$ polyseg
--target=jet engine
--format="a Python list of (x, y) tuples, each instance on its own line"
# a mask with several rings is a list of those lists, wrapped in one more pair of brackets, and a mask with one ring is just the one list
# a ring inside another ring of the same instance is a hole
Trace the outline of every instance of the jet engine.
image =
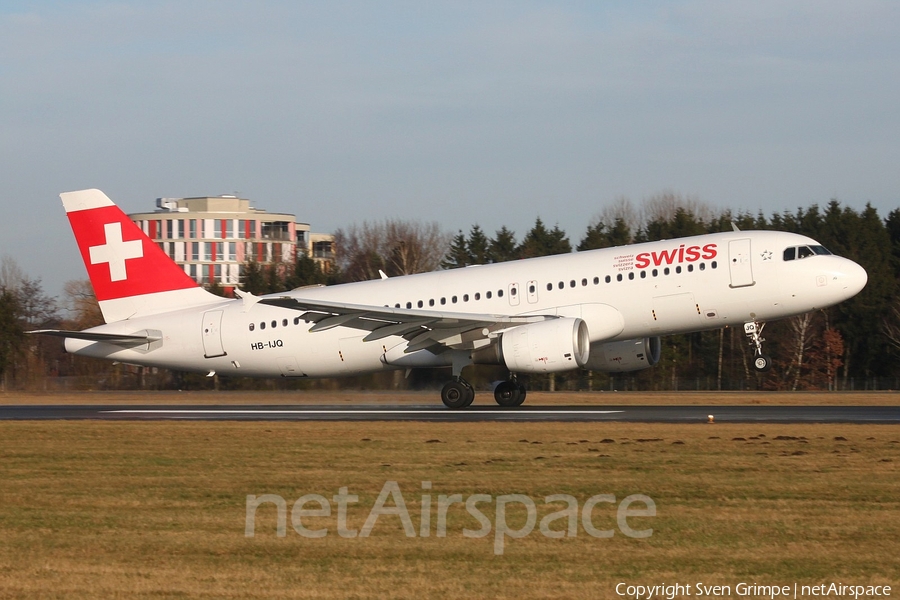
[(659, 337), (651, 337), (613, 342), (591, 344), (590, 353), (590, 360), (584, 365), (585, 369), (608, 372), (624, 372), (640, 370), (654, 366), (659, 362), (661, 353), (661, 343)]
[(544, 372), (557, 372), (571, 370), (584, 366), (587, 362), (590, 355), (589, 331), (586, 324), (581, 318), (559, 318), (529, 324), (516, 327), (503, 333), (500, 340), (499, 348), (502, 361), (511, 372), (521, 373)]

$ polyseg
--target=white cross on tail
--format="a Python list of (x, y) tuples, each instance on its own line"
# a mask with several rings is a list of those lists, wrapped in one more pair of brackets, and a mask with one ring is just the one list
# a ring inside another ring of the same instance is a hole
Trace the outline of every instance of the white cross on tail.
[(123, 241), (121, 222), (104, 224), (105, 244), (89, 248), (91, 264), (97, 264), (108, 263), (111, 281), (121, 281), (127, 279), (126, 266), (125, 260), (143, 257), (142, 240)]

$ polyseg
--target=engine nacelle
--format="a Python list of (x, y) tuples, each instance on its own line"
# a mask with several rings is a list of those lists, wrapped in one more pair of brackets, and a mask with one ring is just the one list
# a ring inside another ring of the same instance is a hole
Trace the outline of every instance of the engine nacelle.
[(608, 372), (626, 372), (640, 370), (654, 366), (659, 362), (661, 353), (661, 344), (659, 336), (614, 342), (591, 344), (590, 359), (585, 366), (586, 369)]
[(588, 361), (590, 354), (589, 332), (586, 324), (581, 318), (560, 318), (533, 323), (516, 327), (503, 333), (499, 345), (502, 360), (511, 372), (525, 373), (540, 372), (557, 372), (571, 370), (584, 366)]

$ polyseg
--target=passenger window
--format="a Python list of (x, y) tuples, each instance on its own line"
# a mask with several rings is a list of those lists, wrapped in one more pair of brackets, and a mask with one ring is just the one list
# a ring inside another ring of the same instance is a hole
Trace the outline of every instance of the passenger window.
[(298, 316), (299, 317), (295, 317), (293, 321), (294, 323), (294, 325), (299, 325), (301, 320), (302, 319)]
[(260, 325), (260, 329), (263, 330), (266, 328), (266, 324), (265, 322), (261, 322)]
[(599, 283), (600, 280), (599, 277), (594, 277), (593, 280), (594, 285), (600, 284)]
[(474, 298), (474, 300), (479, 301), (481, 297), (480, 293), (475, 293)]
[(282, 324), (282, 326), (288, 326), (288, 319), (283, 319)]
[(791, 247), (784, 250), (783, 257), (783, 261), (791, 261), (795, 259), (796, 255), (796, 247)]
[(693, 264), (688, 264), (688, 268), (687, 266), (688, 272), (693, 272), (694, 268), (693, 269)]
[(635, 276), (633, 271), (631, 272), (629, 272), (628, 277), (629, 280), (633, 280)]
[(458, 300), (457, 296), (453, 296), (452, 295), (451, 302), (455, 304)]
[(576, 287), (576, 282), (575, 280), (571, 280), (570, 283), (570, 287), (572, 287), (572, 288)]
[(666, 275), (666, 276), (670, 274), (670, 271), (669, 267), (665, 267), (667, 268), (664, 268), (664, 275)]
[(432, 307), (433, 307), (435, 303), (434, 299), (430, 299), (429, 302), (429, 306)]
[(705, 270), (705, 263), (700, 263), (699, 268), (701, 271)]
[(711, 267), (712, 269), (716, 269), (717, 267), (717, 261), (712, 261), (711, 263)]
[(412, 303), (411, 302), (407, 302), (406, 304), (406, 308), (409, 309), (413, 308), (412, 307)]
[(588, 281), (585, 277), (583, 280), (582, 278), (582, 286), (586, 286), (588, 285)]
[(682, 272), (682, 268), (681, 266), (677, 266), (676, 269), (676, 274), (680, 274)]
[(271, 326), (272, 328), (276, 328), (277, 326), (277, 322), (276, 320), (272, 320), (271, 322)]
[(611, 281), (611, 278), (608, 274), (605, 278), (605, 282), (608, 283), (612, 282)]
[(640, 277), (643, 279), (646, 278), (647, 274), (646, 271), (642, 270), (640, 273)]
[(658, 275), (658, 271), (657, 269), (653, 269), (652, 274), (653, 277), (657, 277)]
[(468, 294), (464, 294), (463, 296), (463, 300), (464, 302), (468, 302), (469, 300), (469, 296)]
[(492, 297), (492, 293), (493, 292), (489, 291), (487, 292), (486, 293), (486, 298), (489, 299)]
[(446, 303), (446, 298), (444, 297), (443, 296), (440, 300), (441, 305), (445, 305)]
[[(534, 293), (536, 292), (536, 288), (534, 285), (530, 285), (529, 288), (529, 293), (533, 294)], [(515, 293), (515, 290), (513, 290), (513, 293)]]
[(558, 288), (560, 289), (564, 289), (564, 283), (565, 282), (561, 281), (558, 284)]
[(255, 329), (255, 325), (254, 323), (250, 323), (249, 325), (249, 329), (250, 331), (254, 331)]
[(621, 273), (619, 273), (618, 275), (617, 273), (616, 279), (619, 283), (620, 282), (623, 280), (623, 277)]
[[(497, 293), (498, 297), (503, 297), (504, 293), (502, 289), (499, 289)], [(511, 290), (511, 294), (514, 296), (515, 296), (517, 291), (516, 288), (512, 288)]]

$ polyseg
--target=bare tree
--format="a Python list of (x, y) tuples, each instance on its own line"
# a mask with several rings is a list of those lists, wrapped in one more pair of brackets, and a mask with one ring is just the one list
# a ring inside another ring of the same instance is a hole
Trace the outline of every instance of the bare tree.
[(17, 290), (25, 278), (25, 274), (14, 259), (8, 255), (4, 255), (0, 261), (0, 287), (9, 290)]
[(73, 328), (81, 330), (103, 324), (104, 320), (91, 284), (89, 280), (71, 280), (64, 283), (65, 308), (69, 315), (69, 319)]
[(692, 215), (699, 221), (708, 223), (715, 218), (717, 211), (708, 204), (696, 197), (682, 195), (667, 191), (644, 199), (641, 206), (640, 217), (642, 225), (652, 221), (669, 222), (675, 218), (676, 212), (680, 209)]
[(791, 391), (796, 391), (800, 385), (802, 373), (804, 366), (804, 358), (811, 345), (811, 327), (814, 313), (806, 313), (801, 315), (788, 319), (788, 324), (792, 335), (791, 344), (791, 362), (785, 372), (785, 380), (793, 380), (791, 384)]
[(365, 222), (361, 225), (352, 225), (345, 230), (338, 230), (335, 234), (337, 261), (345, 279), (352, 281), (359, 281), (379, 278), (379, 269), (390, 276), (403, 275), (432, 271), (438, 268), (450, 242), (450, 235), (442, 231), (437, 222), (425, 223), (390, 219), (382, 222)]

